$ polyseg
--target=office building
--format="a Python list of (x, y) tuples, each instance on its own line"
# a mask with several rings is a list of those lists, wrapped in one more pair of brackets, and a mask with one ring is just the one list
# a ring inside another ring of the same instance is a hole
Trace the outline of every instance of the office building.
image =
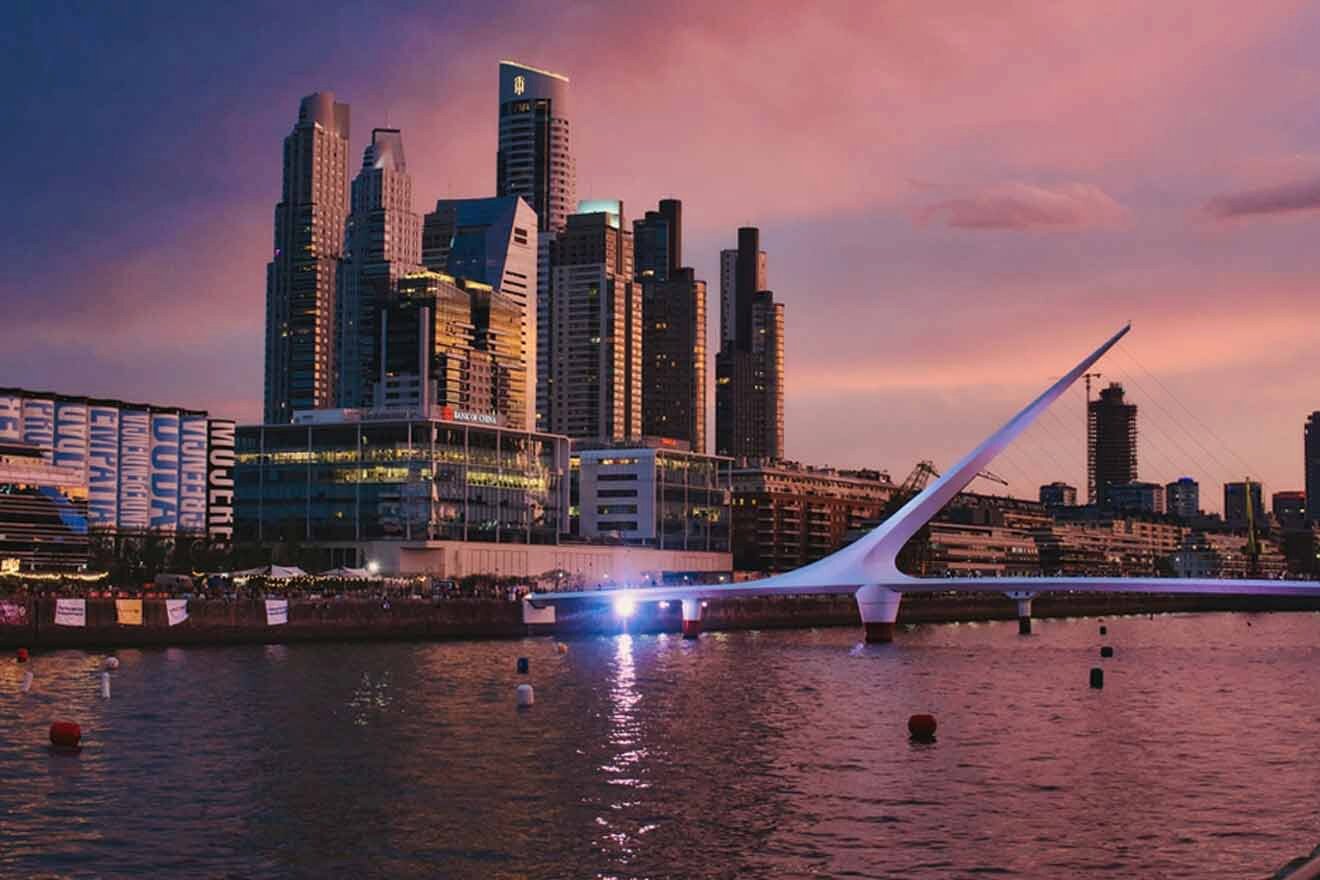
[(722, 347), (716, 359), (716, 453), (733, 457), (775, 460), (784, 458), (784, 306), (774, 302), (773, 293), (759, 287), (765, 281), (757, 228), (741, 228), (735, 266), (730, 326), (722, 327)]
[(1282, 529), (1293, 530), (1305, 528), (1307, 520), (1306, 503), (1306, 494), (1302, 491), (1283, 491), (1272, 494), (1272, 513)]
[(1069, 484), (1060, 481), (1056, 481), (1039, 487), (1039, 502), (1047, 507), (1054, 507), (1075, 506), (1077, 502), (1077, 489)]
[(576, 166), (572, 149), (569, 81), (566, 76), (511, 61), (499, 62), (499, 135), (496, 190), (499, 196), (521, 196), (532, 208), (538, 219), (536, 308), (538, 342), (527, 349), (536, 355), (534, 375), (537, 385), (535, 405), (537, 429), (544, 429), (551, 423), (550, 409), (553, 404), (551, 360), (552, 347), (550, 287), (551, 281), (551, 248), (556, 235), (564, 228), (576, 205)]
[(694, 452), (706, 452), (706, 286), (690, 268), (682, 267), (682, 202), (669, 198), (634, 223), (635, 270), (642, 297), (642, 432), (646, 435), (672, 438), (687, 444)]
[[(1320, 498), (1320, 411), (1316, 411), (1308, 417), (1304, 427), (1304, 468), (1305, 492), (1308, 498)], [(1308, 510), (1306, 519), (1310, 523), (1320, 523), (1320, 511)]]
[(527, 429), (525, 361), (521, 348), (521, 310), (518, 304), (481, 283), (426, 270), (402, 276), (380, 319), (382, 342), (373, 404), (377, 409), (408, 410), (425, 416), (435, 407), (446, 407), (490, 418), (490, 422), (516, 429)]
[(1134, 481), (1126, 483), (1111, 484), (1106, 488), (1105, 505), (1108, 509), (1117, 513), (1136, 514), (1161, 514), (1165, 512), (1166, 488), (1160, 484), (1138, 481)]
[(351, 210), (345, 230), (346, 254), (338, 270), (337, 351), (338, 407), (362, 407), (370, 404), (376, 379), (377, 351), (380, 335), (378, 317), (399, 277), (420, 267), (421, 229), (419, 216), (412, 210), (412, 180), (407, 171), (401, 132), (394, 129), (373, 129), (371, 143), (364, 152), (362, 169), (352, 183)]
[(641, 436), (641, 289), (634, 279), (632, 232), (625, 227), (621, 201), (584, 202), (553, 243), (550, 328), (551, 349), (550, 370), (553, 392), (548, 409), (552, 431), (578, 440), (618, 442)]
[(433, 212), (424, 217), (422, 237), (422, 262), (426, 268), (441, 273), (486, 284), (499, 294), (517, 305), (523, 368), (523, 387), (519, 394), (527, 409), (521, 423), (529, 427), (535, 424), (538, 357), (537, 349), (538, 231), (536, 214), (526, 200), (518, 196), (439, 200)]
[(733, 473), (733, 540), (735, 569), (746, 571), (767, 572), (788, 571), (824, 557), (879, 521), (896, 488), (886, 472), (821, 468), (783, 462), (736, 463)]
[(1190, 477), (1182, 477), (1165, 485), (1165, 512), (1184, 520), (1192, 520), (1201, 514), (1199, 499), (1199, 483)]
[(1103, 505), (1106, 501), (1108, 487), (1137, 481), (1137, 406), (1124, 401), (1124, 390), (1120, 383), (1112, 383), (1100, 391), (1098, 400), (1088, 402), (1088, 502), (1093, 505)]
[(282, 200), (276, 205), (273, 257), (267, 268), (265, 375), (265, 419), (270, 422), (288, 422), (296, 410), (333, 406), (336, 393), (335, 373), (335, 307), (338, 263), (343, 254), (344, 226), (348, 213), (347, 182), (350, 106), (336, 102), (332, 92), (320, 92), (302, 98), (297, 122), (284, 141)]
[(85, 519), (84, 531), (129, 537), (150, 534), (169, 537), (207, 538), (213, 544), (229, 543), (233, 527), (232, 488), (233, 421), (210, 418), (202, 411), (9, 388), (0, 390), (0, 444), (5, 444), (6, 472), (0, 483), (23, 486), (62, 506), (47, 489), (57, 490)]
[(90, 551), (85, 478), (79, 468), (53, 464), (38, 446), (12, 440), (0, 440), (0, 562), (5, 565), (0, 571), (70, 571), (80, 569), (88, 562)]
[(1262, 502), (1262, 487), (1260, 482), (1249, 481), (1229, 482), (1224, 484), (1224, 520), (1231, 527), (1237, 529), (1246, 528), (1250, 520), (1257, 530), (1264, 531), (1267, 525), (1265, 511)]
[(656, 445), (573, 450), (573, 466), (577, 481), (578, 535), (586, 539), (616, 539), (622, 542), (675, 550), (694, 550), (729, 553), (730, 549), (732, 480), (730, 459), (704, 455), (680, 448), (682, 444), (660, 441)]

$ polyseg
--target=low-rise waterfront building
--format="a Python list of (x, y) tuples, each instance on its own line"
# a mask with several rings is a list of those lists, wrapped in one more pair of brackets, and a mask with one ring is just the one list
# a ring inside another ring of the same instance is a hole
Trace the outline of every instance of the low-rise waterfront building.
[(572, 457), (577, 489), (575, 499), (578, 527), (573, 533), (590, 540), (609, 539), (665, 549), (697, 550), (729, 553), (731, 538), (732, 459), (688, 451), (683, 444), (665, 438), (654, 445), (575, 449)]
[(742, 460), (733, 469), (733, 548), (735, 569), (746, 571), (771, 572), (791, 570), (821, 558), (839, 548), (863, 528), (878, 521), (896, 489), (887, 472), (871, 470), (837, 470), (784, 461)]

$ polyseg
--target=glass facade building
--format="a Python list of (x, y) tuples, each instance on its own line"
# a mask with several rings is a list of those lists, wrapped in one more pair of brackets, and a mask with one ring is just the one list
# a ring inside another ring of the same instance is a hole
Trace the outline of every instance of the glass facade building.
[(349, 410), (299, 414), (292, 425), (259, 425), (239, 427), (236, 475), (238, 538), (262, 543), (451, 540), (553, 545), (567, 528), (567, 438), (463, 422), (466, 413), (452, 412), (453, 418), (369, 418)]

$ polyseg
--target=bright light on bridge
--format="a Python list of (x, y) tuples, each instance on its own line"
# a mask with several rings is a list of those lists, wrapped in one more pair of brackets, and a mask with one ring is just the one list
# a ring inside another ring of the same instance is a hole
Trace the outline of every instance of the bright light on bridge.
[(624, 594), (615, 598), (613, 605), (615, 613), (620, 618), (629, 618), (635, 614), (637, 606), (636, 601), (631, 594)]

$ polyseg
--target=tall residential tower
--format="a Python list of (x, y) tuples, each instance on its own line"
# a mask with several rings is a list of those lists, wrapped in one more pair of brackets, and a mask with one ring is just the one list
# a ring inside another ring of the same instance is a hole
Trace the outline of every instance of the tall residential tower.
[(576, 166), (571, 147), (569, 81), (566, 76), (511, 61), (499, 62), (499, 136), (496, 190), (498, 196), (520, 196), (531, 205), (538, 219), (538, 277), (536, 306), (538, 342), (527, 350), (535, 356), (536, 398), (536, 428), (543, 431), (549, 423), (553, 398), (551, 364), (553, 340), (550, 328), (552, 306), (550, 288), (552, 243), (576, 205)]
[(401, 133), (394, 129), (373, 129), (371, 143), (364, 152), (362, 170), (352, 183), (352, 207), (345, 232), (345, 257), (338, 274), (337, 342), (338, 407), (355, 408), (371, 405), (377, 373), (380, 330), (378, 316), (400, 277), (421, 267), (421, 225), (419, 216), (413, 211), (412, 180), (407, 172)]
[[(759, 229), (741, 227), (738, 232), (739, 246), (732, 261), (722, 257), (722, 305), (721, 350), (716, 358), (716, 454), (741, 458), (775, 460), (784, 459), (784, 306), (774, 302), (773, 292), (761, 288), (766, 283), (764, 254), (759, 247)], [(733, 272), (725, 271), (729, 261)], [(732, 285), (725, 279), (731, 274)]]
[(677, 199), (661, 200), (657, 211), (650, 211), (634, 223), (635, 271), (642, 290), (642, 434), (688, 442), (693, 452), (706, 452), (706, 282), (696, 279), (694, 270), (682, 267), (682, 205)]
[(349, 105), (336, 102), (332, 92), (319, 92), (302, 99), (296, 124), (284, 141), (282, 199), (276, 207), (273, 259), (268, 265), (265, 364), (265, 422), (290, 422), (293, 411), (333, 406), (335, 394), (334, 380), (335, 310), (337, 265), (342, 254), (347, 204), (347, 165), (350, 119)]
[(1137, 480), (1137, 405), (1124, 402), (1124, 388), (1118, 383), (1113, 383), (1100, 391), (1098, 399), (1088, 403), (1088, 503), (1103, 506), (1108, 504), (1107, 491), (1110, 486), (1127, 484)]

